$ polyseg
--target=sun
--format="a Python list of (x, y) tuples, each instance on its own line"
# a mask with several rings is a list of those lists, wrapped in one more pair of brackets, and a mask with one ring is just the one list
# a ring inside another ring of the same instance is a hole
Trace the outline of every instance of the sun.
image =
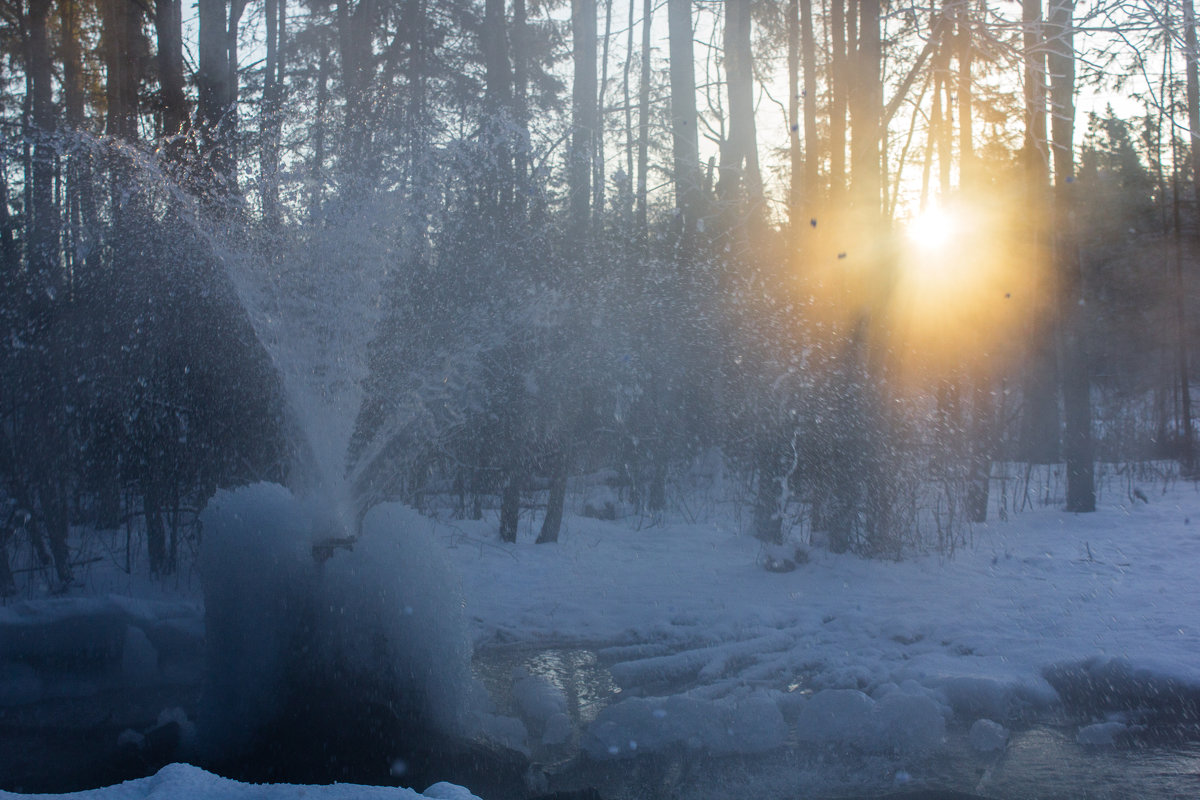
[(931, 206), (910, 219), (906, 226), (907, 237), (911, 245), (918, 250), (930, 254), (944, 250), (954, 239), (956, 225), (953, 216), (939, 206)]

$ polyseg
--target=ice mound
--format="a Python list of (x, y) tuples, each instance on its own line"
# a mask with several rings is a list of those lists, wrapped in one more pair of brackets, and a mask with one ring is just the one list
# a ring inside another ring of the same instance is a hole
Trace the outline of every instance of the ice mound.
[[(203, 537), (201, 564), (206, 604), (207, 676), (204, 701), (199, 718), (201, 757), (216, 760), (241, 754), (271, 725), (278, 727), (285, 708), (325, 709), (332, 715), (348, 703), (390, 708), (398, 700), (405, 710), (445, 734), (459, 735), (466, 722), (465, 704), (470, 687), (470, 651), (458, 589), (427, 539), (429, 521), (400, 504), (381, 504), (364, 515), (360, 535), (349, 550), (339, 547), (324, 558), (314, 557), (314, 545), (339, 532), (328, 510), (314, 500), (299, 500), (281, 485), (262, 484), (218, 493), (202, 513)], [(319, 736), (321, 731), (293, 731), (294, 735)]]

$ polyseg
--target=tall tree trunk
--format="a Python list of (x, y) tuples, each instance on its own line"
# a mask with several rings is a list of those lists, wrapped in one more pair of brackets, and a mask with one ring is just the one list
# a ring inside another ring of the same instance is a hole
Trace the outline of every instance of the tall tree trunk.
[(502, 489), (500, 515), (500, 540), (507, 543), (516, 543), (519, 522), (520, 504), (520, 483), (521, 471), (517, 469), (511, 469), (506, 472), (504, 485)]
[(266, 56), (263, 77), (263, 102), (260, 114), (260, 126), (261, 138), (259, 155), (260, 175), (260, 189), (263, 219), (266, 226), (274, 231), (280, 223), (279, 168), (279, 152), (282, 123), (282, 101), (286, 38), (286, 0), (265, 0), (266, 38)]
[(485, 210), (492, 223), (496, 224), (509, 216), (513, 197), (512, 158), (508, 132), (508, 117), (512, 103), (512, 78), (509, 61), (504, 0), (486, 0), (481, 42), (485, 65), (485, 88), (483, 129), (484, 145), (488, 153)]
[(567, 460), (564, 454), (560, 451), (553, 459), (550, 490), (548, 495), (547, 509), (539, 535), (536, 540), (537, 544), (557, 542), (562, 524), (568, 475)]
[(525, 0), (513, 0), (512, 47), (513, 77), (513, 105), (518, 137), (514, 153), (514, 167), (519, 213), (524, 211), (529, 188), (529, 159), (530, 149), (528, 87), (528, 30), (526, 4)]
[(212, 192), (221, 195), (233, 189), (235, 180), (233, 140), (234, 126), (234, 88), (230, 84), (235, 74), (230, 62), (230, 52), (228, 38), (229, 20), (227, 0), (197, 0), (198, 26), (197, 117), (200, 128), (200, 142)]
[(960, 0), (956, 15), (958, 42), (958, 94), (960, 143), (959, 152), (960, 186), (967, 188), (974, 182), (975, 168), (975, 155), (973, 141), (973, 88), (972, 71), (973, 39), (968, 4), (966, 0)]
[[(971, 522), (980, 523), (986, 522), (989, 495), (994, 423), (994, 408), (987, 370), (977, 370), (974, 376), (973, 409), (967, 482), (966, 511)], [(958, 79), (960, 187), (969, 193), (978, 189), (978, 172), (976, 168), (973, 135), (973, 88), (972, 73), (973, 39), (968, 5), (965, 1), (958, 4), (956, 16), (958, 40)]]
[(847, 52), (845, 8), (846, 0), (830, 0), (832, 53), (831, 58), (831, 81), (832, 85), (830, 119), (830, 201), (836, 205), (842, 201), (846, 186), (846, 118), (850, 85)]
[(359, 0), (352, 8), (351, 0), (338, 0), (336, 8), (339, 54), (342, 70), (344, 100), (342, 156), (340, 161), (341, 171), (346, 175), (354, 175), (364, 179), (370, 174), (369, 143), (371, 136), (368, 92), (375, 64), (373, 37), (378, 18), (378, 0)]
[[(1182, 434), (1181, 461), (1185, 472), (1195, 475), (1196, 467), (1195, 440), (1191, 416), (1190, 385), (1188, 365), (1188, 342), (1186, 316), (1184, 308), (1185, 289), (1179, 214), (1176, 209), (1176, 263), (1175, 278), (1176, 288), (1177, 344), (1181, 407)], [(1194, 196), (1200, 197), (1200, 73), (1194, 0), (1183, 0), (1185, 43), (1186, 96), (1190, 141), (1190, 150)], [(1200, 203), (1196, 203), (1196, 212), (1200, 217)]]
[[(1049, 233), (1042, 225), (1048, 212), (1049, 156), (1046, 115), (1047, 71), (1041, 0), (1022, 0), (1025, 124), (1022, 154), (1025, 186), (1025, 203), (1031, 212), (1026, 216), (1029, 238), (1039, 251), (1047, 250)], [(1056, 463), (1060, 455), (1060, 416), (1058, 402), (1058, 356), (1055, 341), (1057, 336), (1054, 304), (1046, 304), (1050, 312), (1030, 320), (1031, 349), (1024, 381), (1024, 408), (1022, 416), (1020, 452), (1023, 458), (1035, 463)]]
[(800, 20), (801, 54), (803, 73), (803, 108), (805, 176), (802, 191), (803, 202), (810, 209), (816, 201), (819, 190), (820, 149), (818, 136), (817, 113), (818, 102), (816, 84), (817, 74), (812, 5), (812, 0), (800, 0)]
[(648, 233), (648, 210), (647, 206), (648, 176), (649, 117), (651, 66), (651, 30), (653, 7), (653, 0), (644, 0), (643, 8), (641, 59), (639, 94), (638, 154), (637, 155), (636, 224), (640, 239), (644, 242)]
[(622, 200), (621, 215), (626, 225), (633, 220), (633, 210), (635, 171), (635, 163), (634, 159), (635, 143), (633, 128), (633, 114), (630, 77), (634, 54), (635, 10), (637, 4), (632, 0), (628, 1), (628, 11), (626, 47), (626, 55), (623, 65), (622, 83), (625, 139), (625, 157), (626, 195)]
[(702, 210), (702, 205), (696, 101), (696, 92), (693, 41), (694, 34), (691, 11), (691, 0), (668, 0), (668, 20), (672, 143), (676, 206), (682, 214), (682, 233), (685, 243), (690, 242)]
[[(1184, 50), (1185, 60), (1187, 114), (1190, 133), (1190, 156), (1194, 186), (1200, 192), (1200, 64), (1200, 54), (1197, 49), (1196, 19), (1193, 0), (1183, 0), (1182, 5), (1183, 9), (1185, 44)], [(1200, 204), (1196, 205), (1196, 213), (1200, 216)]]
[(157, 67), (159, 75), (161, 111), (159, 137), (168, 140), (167, 151), (169, 157), (177, 158), (183, 143), (176, 138), (187, 132), (189, 110), (185, 92), (183, 61), (181, 0), (155, 0), (155, 27), (157, 39)]
[(109, 135), (129, 141), (137, 141), (138, 85), (142, 72), (140, 58), (142, 54), (141, 7), (126, 0), (100, 0), (103, 19), (103, 44), (106, 73), (106, 102), (107, 110), (106, 131)]
[(788, 0), (786, 11), (788, 98), (789, 187), (787, 203), (790, 224), (794, 232), (798, 229), (805, 215), (800, 206), (804, 191), (803, 151), (801, 146), (800, 123), (800, 0)]
[[(98, 229), (92, 185), (93, 180), (90, 159), (74, 152), (69, 155), (66, 172), (64, 233), (68, 275), (76, 275), (84, 253), (90, 251), (90, 244)], [(84, 76), (81, 43), (81, 29), (80, 8), (78, 0), (64, 0), (60, 6), (62, 37), (60, 50), (63, 76), (62, 89), (66, 126), (69, 131), (78, 133), (85, 129), (84, 98)]]
[(1052, 131), (1054, 154), (1056, 223), (1059, 232), (1056, 260), (1060, 275), (1060, 319), (1064, 341), (1063, 386), (1067, 483), (1066, 510), (1074, 512), (1090, 512), (1095, 510), (1094, 470), (1090, 391), (1083, 313), (1080, 302), (1083, 290), (1080, 259), (1072, 217), (1074, 202), (1074, 115), (1075, 68), (1073, 0), (1051, 0), (1048, 17), (1048, 71), (1051, 77)]
[(568, 179), (568, 198), (571, 226), (576, 235), (583, 236), (589, 227), (591, 208), (591, 189), (590, 185), (597, 129), (597, 80), (596, 75), (597, 57), (596, 0), (572, 0), (572, 34), (574, 58), (572, 117), (572, 135)]
[(312, 135), (312, 157), (309, 172), (311, 188), (308, 208), (310, 219), (314, 221), (319, 217), (323, 206), (324, 197), (326, 153), (326, 126), (325, 122), (329, 100), (329, 73), (330, 51), (329, 45), (325, 37), (321, 36), (318, 47), (318, 58), (316, 80), (316, 104)]
[(1176, 328), (1176, 351), (1180, 404), (1180, 432), (1181, 438), (1179, 458), (1184, 474), (1190, 476), (1195, 475), (1196, 467), (1194, 432), (1191, 414), (1190, 385), (1188, 359), (1187, 329), (1185, 307), (1185, 288), (1183, 255), (1184, 245), (1182, 229), (1181, 197), (1177, 171), (1173, 183), (1174, 265), (1174, 308)]
[(59, 320), (64, 298), (60, 240), (60, 216), (55, 194), (57, 166), (57, 123), (53, 100), (53, 73), (48, 28), (51, 0), (30, 0), (27, 19), (27, 68), (30, 97), (28, 125), (34, 144), (26, 180), (31, 184), (28, 228), (28, 283), (35, 361), (29, 368), (37, 372), (30, 378), (35, 390), (29, 402), (30, 434), (37, 447), (29, 453), (40, 519), (33, 523), (44, 528), (59, 581), (68, 585), (72, 577), (67, 540), (69, 525), (66, 479), (72, 459), (67, 443), (63, 332)]
[(594, 145), (595, 151), (593, 155), (593, 195), (592, 206), (597, 226), (600, 224), (606, 201), (606, 174), (604, 158), (606, 116), (605, 112), (610, 40), (611, 36), (612, 8), (612, 0), (605, 0), (605, 27), (600, 60), (601, 72), (598, 88), (597, 111), (597, 124)]
[(881, 145), (882, 95), (880, 21), (880, 0), (861, 0), (859, 7), (861, 16), (861, 37), (854, 62), (856, 66), (854, 88), (850, 101), (852, 129), (851, 148), (851, 175), (854, 204), (865, 220), (873, 221), (881, 213), (881, 194), (882, 182), (880, 149)]
[(751, 47), (751, 17), (749, 0), (725, 0), (724, 53), (729, 114), (727, 139), (722, 143), (717, 195), (725, 213), (736, 213), (741, 202), (745, 204), (743, 211), (756, 218), (762, 211), (762, 181), (758, 163), (754, 105), (753, 67)]

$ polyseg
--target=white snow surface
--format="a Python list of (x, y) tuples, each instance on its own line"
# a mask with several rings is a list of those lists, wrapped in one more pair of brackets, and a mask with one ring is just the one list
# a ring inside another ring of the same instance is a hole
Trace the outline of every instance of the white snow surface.
[[(422, 795), (410, 789), (349, 784), (338, 784), (315, 786), (300, 786), (288, 784), (247, 784), (223, 778), (187, 764), (172, 764), (164, 767), (152, 776), (104, 788), (67, 795), (35, 795), (42, 798), (68, 797), (92, 800), (189, 800), (194, 797), (209, 800), (294, 800), (299, 797), (308, 800), (463, 800), (479, 800), (464, 788), (445, 783), (433, 784)], [(31, 796), (0, 791), (0, 800), (22, 798)]]
[[(438, 530), (462, 579), (477, 650), (523, 643), (594, 648), (625, 696), (654, 695), (661, 699), (620, 701), (601, 714), (582, 745), (598, 757), (625, 755), (634, 739), (642, 752), (657, 741), (705, 740), (703, 729), (675, 730), (649, 713), (677, 693), (692, 703), (732, 702), (752, 691), (770, 695), (803, 737), (849, 739), (862, 748), (936, 747), (945, 719), (957, 716), (964, 726), (983, 716), (1002, 723), (1051, 710), (1060, 697), (1044, 676), (1048, 669), (1086, 663), (1087, 675), (1125, 675), (1200, 691), (1200, 587), (1194, 568), (1200, 561), (1200, 494), (1191, 483), (1149, 490), (1150, 504), (1114, 496), (1094, 514), (1068, 514), (1054, 507), (1037, 508), (974, 527), (969, 542), (950, 557), (929, 553), (897, 563), (814, 550), (810, 562), (787, 574), (773, 574), (761, 568), (761, 546), (729, 515), (713, 514), (708, 522), (671, 522), (638, 530), (629, 523), (571, 517), (557, 544), (532, 545), (537, 525), (529, 525), (515, 547), (495, 544), (491, 522), (447, 521)], [(823, 724), (816, 713), (824, 702), (838, 707)], [(823, 690), (853, 690), (855, 695), (826, 695)]]

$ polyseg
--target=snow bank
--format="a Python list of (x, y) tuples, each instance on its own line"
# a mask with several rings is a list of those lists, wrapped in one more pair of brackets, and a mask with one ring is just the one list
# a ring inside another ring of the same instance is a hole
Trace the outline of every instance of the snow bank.
[[(43, 798), (69, 797), (75, 800), (183, 800), (187, 798), (204, 798), (208, 800), (292, 800), (298, 796), (309, 800), (418, 800), (425, 798), (440, 800), (479, 800), (464, 788), (445, 783), (434, 784), (421, 794), (409, 789), (348, 784), (338, 784), (319, 786), (299, 786), (288, 784), (245, 784), (223, 778), (187, 764), (169, 764), (152, 776), (104, 788), (65, 795), (37, 795)], [(0, 800), (23, 800), (31, 796), (0, 791)]]
[(0, 607), (0, 707), (33, 703), (46, 698), (87, 694), (106, 689), (158, 685), (188, 678), (195, 673), (195, 662), (202, 648), (201, 614), (196, 604), (102, 595), (37, 599)]

